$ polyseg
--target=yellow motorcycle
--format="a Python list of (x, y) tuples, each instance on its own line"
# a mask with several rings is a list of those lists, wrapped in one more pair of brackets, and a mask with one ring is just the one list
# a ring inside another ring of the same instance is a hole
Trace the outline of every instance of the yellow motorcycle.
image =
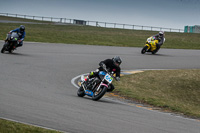
[(145, 54), (147, 52), (152, 52), (152, 54), (153, 54), (157, 53), (153, 50), (156, 50), (156, 44), (158, 43), (158, 39), (157, 41), (156, 38), (152, 36), (153, 37), (149, 37), (146, 42), (145, 45), (141, 51), (141, 54)]

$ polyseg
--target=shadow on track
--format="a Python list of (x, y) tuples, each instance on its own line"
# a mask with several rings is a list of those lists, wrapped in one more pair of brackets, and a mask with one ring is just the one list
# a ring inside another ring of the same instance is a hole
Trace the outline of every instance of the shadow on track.
[(86, 100), (89, 100), (94, 102), (101, 103), (114, 104), (123, 104), (116, 101), (116, 103), (114, 100), (110, 100), (106, 98), (101, 98), (101, 99), (97, 101), (93, 101), (91, 97), (89, 97), (85, 96), (83, 97), (73, 96), (79, 98)]
[(145, 55), (158, 56), (173, 57), (175, 57), (171, 55), (161, 54), (157, 54), (145, 53), (146, 54), (142, 54)]
[(9, 55), (22, 56), (29, 56), (30, 57), (32, 55), (20, 53), (5, 53), (3, 54)]

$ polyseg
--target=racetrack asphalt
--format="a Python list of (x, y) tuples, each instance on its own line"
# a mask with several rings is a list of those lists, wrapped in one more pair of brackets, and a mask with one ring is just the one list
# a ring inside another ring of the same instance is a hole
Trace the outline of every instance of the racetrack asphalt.
[[(157, 133), (200, 133), (200, 122), (197, 120), (174, 115), (169, 113), (164, 113), (157, 111), (151, 111), (135, 106), (133, 106), (107, 98), (103, 98), (98, 101), (92, 101), (91, 98), (86, 96), (81, 98), (76, 95), (77, 90), (78, 89), (71, 84), (71, 80), (75, 77), (81, 74), (87, 73), (96, 69), (99, 62), (107, 58), (111, 58), (116, 55), (119, 55), (122, 59), (121, 70), (155, 69), (200, 69), (200, 50), (166, 49), (162, 49), (155, 55), (148, 54), (142, 55), (140, 52), (143, 45), (139, 48), (100, 46), (63, 44), (45, 43), (24, 42), (24, 46), (18, 49), (12, 54), (0, 54), (0, 117), (22, 122), (72, 133)], [(2, 48), (4, 42), (0, 41), (0, 47)]]

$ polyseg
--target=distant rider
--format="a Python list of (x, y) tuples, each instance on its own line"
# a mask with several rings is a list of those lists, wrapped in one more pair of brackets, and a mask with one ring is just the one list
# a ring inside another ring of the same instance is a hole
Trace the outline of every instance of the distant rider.
[[(121, 70), (120, 65), (122, 62), (121, 58), (119, 56), (115, 56), (115, 57), (111, 59), (107, 59), (103, 61), (102, 60), (99, 64), (100, 67), (95, 71), (90, 72), (90, 73), (87, 78), (86, 80), (86, 84), (88, 84), (90, 82), (90, 78), (97, 77), (99, 75), (99, 71), (103, 71), (108, 70), (106, 71), (111, 72), (113, 71), (116, 75), (115, 79), (118, 81), (120, 80), (120, 74)], [(115, 89), (113, 85), (111, 84), (107, 91), (110, 92), (114, 90)]]
[(153, 36), (154, 37), (156, 38), (154, 39), (159, 41), (158, 42), (156, 45), (156, 49), (152, 52), (156, 53), (158, 51), (165, 41), (165, 37), (163, 36), (165, 36), (164, 31), (160, 31), (159, 33)]
[[(10, 31), (8, 34), (12, 34), (12, 32), (14, 32), (18, 33), (20, 40), (17, 41), (19, 42), (18, 45), (15, 47), (21, 47), (23, 44), (24, 39), (26, 35), (25, 28), (25, 26), (24, 25), (20, 25), (20, 27)], [(7, 42), (7, 39), (4, 41)]]

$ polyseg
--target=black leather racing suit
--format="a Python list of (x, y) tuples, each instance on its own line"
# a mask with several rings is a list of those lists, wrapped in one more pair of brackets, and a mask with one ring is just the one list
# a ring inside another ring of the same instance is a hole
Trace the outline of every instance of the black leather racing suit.
[[(114, 63), (112, 59), (107, 59), (105, 60), (100, 62), (99, 65), (100, 67), (96, 70), (98, 71), (90, 72), (90, 73), (88, 77), (89, 77), (89, 79), (93, 77), (97, 77), (99, 75), (99, 71), (104, 71), (103, 66), (104, 63), (106, 67), (106, 68), (109, 72), (113, 72), (112, 71), (116, 74), (116, 77), (120, 78), (120, 76), (121, 68), (118, 66), (114, 65)], [(108, 91), (113, 91), (115, 89), (113, 85), (111, 83), (107, 91), (110, 92)]]

